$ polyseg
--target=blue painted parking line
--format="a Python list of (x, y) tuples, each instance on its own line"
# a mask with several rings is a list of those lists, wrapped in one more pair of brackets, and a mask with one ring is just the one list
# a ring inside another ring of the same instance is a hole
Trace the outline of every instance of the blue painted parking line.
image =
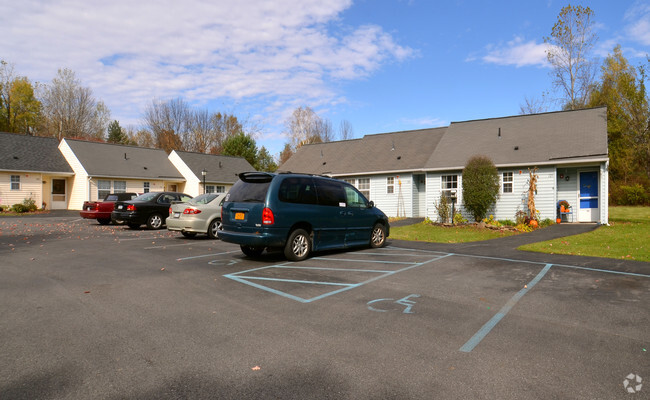
[[(406, 264), (407, 266), (403, 268), (395, 270), (354, 269), (323, 267), (307, 266), (289, 263), (262, 267), (224, 275), (224, 277), (249, 285), (280, 296), (304, 303), (310, 303), (375, 281), (402, 272), (451, 256), (452, 254), (446, 254), (417, 263), (409, 262), (398, 263), (389, 261), (381, 261), (377, 260), (373, 261), (365, 260), (365, 262), (369, 263), (389, 265), (392, 264)], [(316, 271), (320, 270), (325, 271), (338, 271), (362, 273), (374, 274), (378, 275), (366, 280), (357, 283), (341, 282), (332, 282), (288, 279), (280, 277), (276, 277), (256, 276), (255, 273), (270, 269), (274, 269), (278, 270), (287, 269)], [(296, 283), (302, 285), (313, 285), (321, 287), (330, 286), (339, 286), (339, 289), (326, 292), (314, 297), (306, 298), (272, 288), (257, 282), (292, 283)], [(311, 260), (355, 262), (360, 260), (317, 257)]]
[(522, 289), (517, 293), (502, 307), (500, 311), (496, 314), (471, 338), (460, 348), (460, 351), (465, 352), (471, 352), (508, 313), (523, 296), (543, 278), (550, 269), (553, 264), (546, 264), (542, 271)]

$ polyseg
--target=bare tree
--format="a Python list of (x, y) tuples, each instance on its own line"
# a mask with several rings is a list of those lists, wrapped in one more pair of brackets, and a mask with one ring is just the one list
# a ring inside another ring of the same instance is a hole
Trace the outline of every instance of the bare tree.
[(310, 107), (299, 107), (293, 111), (292, 115), (285, 123), (285, 133), (289, 136), (290, 144), (293, 150), (298, 148), (305, 144), (324, 142), (328, 142), (334, 140), (334, 135), (331, 122), (318, 116)]
[(548, 111), (549, 107), (548, 93), (543, 93), (541, 98), (534, 97), (530, 98), (526, 95), (524, 99), (524, 104), (520, 104), (520, 115), (542, 113)]
[(351, 124), (348, 120), (341, 120), (339, 126), (339, 138), (342, 140), (347, 140), (352, 139), (353, 135), (354, 135), (353, 128)]
[(64, 137), (75, 137), (104, 139), (110, 118), (110, 112), (104, 103), (95, 99), (90, 88), (81, 86), (80, 82), (76, 77), (74, 72), (68, 69), (59, 69), (57, 75), (52, 81), (52, 83), (44, 88), (43, 99), (44, 112), (46, 120), (46, 128), (49, 134), (56, 136), (60, 139)]
[(596, 63), (589, 57), (597, 38), (593, 30), (593, 12), (589, 7), (575, 6), (568, 5), (563, 8), (558, 16), (558, 20), (553, 27), (549, 37), (543, 39), (550, 46), (546, 52), (548, 61), (553, 67), (551, 74), (555, 88), (562, 91), (564, 98), (564, 108), (572, 110), (584, 107), (588, 100), (589, 92), (594, 82), (596, 70)]
[(191, 112), (189, 105), (181, 99), (178, 98), (165, 102), (153, 100), (151, 104), (145, 109), (144, 116), (145, 124), (151, 132), (157, 147), (169, 150), (185, 150), (187, 145), (191, 141), (188, 127), (190, 126)]

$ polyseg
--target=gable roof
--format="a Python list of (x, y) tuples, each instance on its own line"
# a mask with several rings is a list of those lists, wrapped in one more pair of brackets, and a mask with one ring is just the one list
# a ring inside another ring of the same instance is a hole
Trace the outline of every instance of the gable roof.
[(0, 132), (0, 170), (11, 171), (21, 171), (52, 173), (68, 175), (73, 174), (73, 171), (57, 147), (59, 143), (57, 139), (52, 137), (42, 137)]
[(175, 151), (178, 155), (198, 178), (202, 180), (202, 170), (206, 169), (206, 182), (233, 183), (238, 180), (237, 174), (244, 172), (255, 170), (246, 159), (240, 157), (199, 153), (178, 151)]
[(447, 127), (369, 135), (359, 139), (305, 145), (298, 149), (296, 153), (280, 167), (280, 171), (302, 172), (306, 173), (339, 175), (352, 174), (375, 173), (385, 171), (421, 170), (447, 129)]
[(606, 107), (591, 109), (524, 115), (500, 118), (452, 123), (446, 133), (425, 165), (425, 169), (462, 169), (470, 157), (478, 154), (488, 156), (495, 165), (512, 165), (572, 162), (583, 160), (587, 158), (607, 158), (608, 151), (607, 142), (607, 124)]
[(169, 160), (164, 150), (114, 144), (68, 139), (64, 139), (89, 175), (95, 177), (102, 177), (148, 179), (162, 179), (185, 180)]
[(576, 162), (588, 160), (606, 160), (608, 156), (606, 107), (588, 109), (516, 116), (451, 123), (448, 127), (369, 135), (360, 139), (305, 145), (298, 149), (295, 154), (280, 167), (280, 171), (287, 171), (340, 176), (374, 174), (388, 172), (424, 171), (462, 169), (470, 157), (481, 154), (489, 157), (496, 166), (523, 165)]

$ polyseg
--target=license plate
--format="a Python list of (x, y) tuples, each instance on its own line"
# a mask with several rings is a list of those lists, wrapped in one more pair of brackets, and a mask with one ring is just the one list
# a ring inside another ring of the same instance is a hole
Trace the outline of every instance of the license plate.
[(123, 205), (118, 205), (118, 209), (121, 210), (123, 207)]
[(245, 218), (245, 214), (242, 212), (238, 212), (236, 213), (235, 214), (235, 220), (244, 220)]
[(175, 218), (179, 218), (180, 216), (180, 212), (174, 212), (173, 217)]

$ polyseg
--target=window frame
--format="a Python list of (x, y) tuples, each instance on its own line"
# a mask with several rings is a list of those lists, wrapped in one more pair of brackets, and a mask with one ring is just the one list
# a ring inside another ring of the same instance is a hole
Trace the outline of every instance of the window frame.
[(441, 175), (441, 194), (445, 196), (449, 199), (458, 198), (458, 174), (453, 175)]
[(103, 200), (109, 194), (111, 194), (111, 187), (112, 189), (111, 180), (99, 179), (97, 181), (97, 199), (99, 200)]
[(143, 184), (143, 193), (148, 193), (150, 192), (150, 188), (151, 186), (149, 181), (144, 181)]
[(386, 178), (387, 186), (387, 194), (394, 194), (395, 190), (395, 177), (393, 176), (391, 176)]
[(10, 178), (10, 190), (13, 191), (20, 191), (21, 189), (21, 176), (19, 175), (11, 175)]
[(358, 181), (358, 185), (356, 186), (360, 193), (368, 200), (370, 200), (370, 178), (359, 178)]
[[(514, 191), (514, 173), (512, 172), (503, 172), (502, 175), (502, 193), (513, 193)], [(507, 187), (509, 187), (509, 190), (506, 190)], [(508, 174), (509, 175), (509, 179), (507, 179)]]

